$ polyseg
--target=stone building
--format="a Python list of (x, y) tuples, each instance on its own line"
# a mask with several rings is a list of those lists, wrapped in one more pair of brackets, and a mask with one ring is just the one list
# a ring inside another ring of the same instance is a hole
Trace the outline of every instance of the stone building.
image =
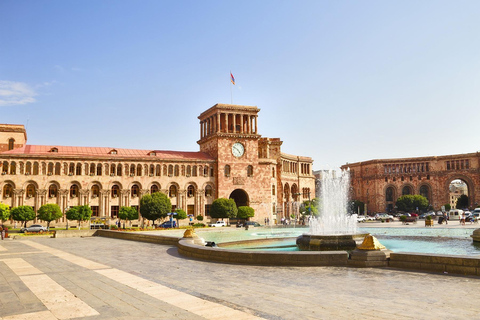
[(362, 162), (345, 164), (341, 169), (350, 169), (351, 181), (351, 198), (365, 203), (369, 212), (389, 212), (395, 209), (395, 202), (400, 196), (408, 194), (419, 194), (426, 197), (435, 210), (440, 210), (441, 206), (450, 203), (450, 182), (461, 179), (468, 187), (469, 207), (476, 207), (480, 198), (480, 152), (466, 154), (394, 159), (373, 160)]
[[(0, 125), (0, 202), (13, 207), (23, 205), (31, 206), (36, 210), (45, 203), (57, 203), (64, 212), (67, 208), (79, 205), (89, 205), (92, 209), (94, 218), (117, 219), (120, 206), (131, 206), (138, 209), (142, 195), (159, 191), (168, 195), (174, 208), (181, 208), (194, 218), (200, 215), (205, 217), (206, 222), (210, 222), (209, 209), (214, 199), (222, 197), (235, 199), (237, 206), (248, 205), (255, 209), (255, 220), (261, 223), (267, 218), (273, 222), (295, 209), (295, 204), (308, 199), (315, 187), (311, 158), (289, 155), (281, 152), (282, 141), (278, 138), (264, 138), (258, 133), (257, 122), (259, 109), (255, 107), (223, 104), (217, 104), (204, 112), (198, 117), (200, 121), (200, 152), (163, 151), (155, 149), (142, 150), (102, 147), (87, 147), (28, 145), (24, 125)], [(63, 218), (56, 222), (61, 225), (67, 221)]]

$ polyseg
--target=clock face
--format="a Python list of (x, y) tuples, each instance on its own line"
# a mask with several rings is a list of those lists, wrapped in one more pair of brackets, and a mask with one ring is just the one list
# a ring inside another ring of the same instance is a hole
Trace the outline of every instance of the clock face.
[(232, 147), (232, 154), (236, 157), (241, 157), (244, 153), (245, 149), (243, 145), (243, 144), (236, 142), (238, 143), (234, 143)]

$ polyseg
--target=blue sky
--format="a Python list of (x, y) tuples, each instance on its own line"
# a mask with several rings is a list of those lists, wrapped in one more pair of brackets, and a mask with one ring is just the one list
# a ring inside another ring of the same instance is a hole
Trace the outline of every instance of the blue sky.
[[(28, 144), (87, 146), (188, 151), (198, 151), (199, 127), (197, 115), (217, 103), (231, 103), (231, 91), (234, 104), (253, 105), (260, 108), (258, 127), (261, 136), (282, 139), (284, 153), (309, 156), (314, 159), (314, 169), (334, 168), (343, 164), (374, 159), (466, 153), (479, 151), (480, 87), (480, 1), (163, 1), (87, 0), (83, 1), (1, 0), (0, 6), (0, 123), (27, 124)], [(229, 71), (236, 77), (236, 86), (230, 88)]]

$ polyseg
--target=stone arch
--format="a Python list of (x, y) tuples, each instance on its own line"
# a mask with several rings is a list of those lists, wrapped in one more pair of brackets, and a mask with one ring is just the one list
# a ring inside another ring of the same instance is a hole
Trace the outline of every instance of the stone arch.
[(3, 189), (3, 188), (6, 184), (10, 184), (13, 188), (14, 190), (16, 187), (16, 186), (14, 182), (15, 181), (10, 180), (6, 180), (2, 182), (0, 182), (0, 188)]
[[(401, 189), (401, 195), (414, 195), (415, 193), (415, 189), (413, 185), (409, 183), (404, 183), (406, 184), (402, 184)], [(408, 192), (406, 191), (409, 190)]]
[(92, 190), (91, 189), (94, 185), (98, 185), (101, 191), (103, 188), (103, 186), (101, 182), (97, 180), (93, 181), (92, 180), (89, 184), (88, 182), (87, 188), (88, 190)]
[[(155, 182), (151, 182), (148, 186), (148, 189), (150, 193), (157, 192), (160, 192), (161, 188), (161, 186), (159, 182), (153, 181)], [(157, 190), (152, 192), (152, 188), (156, 189)]]
[(241, 189), (236, 189), (230, 194), (229, 198), (234, 200), (237, 206), (237, 208), (241, 206), (249, 206), (249, 198), (248, 194), (245, 190)]
[(133, 185), (137, 185), (141, 190), (142, 188), (142, 184), (138, 181), (134, 181), (130, 183), (129, 183), (128, 187), (129, 191), (131, 189)]
[(115, 181), (114, 181), (110, 183), (109, 182), (108, 189), (108, 190), (112, 190), (110, 189), (115, 185), (117, 185), (121, 191), (122, 188), (123, 190), (123, 186), (121, 182), (117, 180)]
[(36, 190), (40, 189), (39, 188), (39, 186), (37, 182), (33, 180), (27, 180), (27, 181), (23, 183), (22, 189), (26, 189), (26, 188), (29, 184), (33, 184)]
[(450, 183), (454, 180), (461, 180), (465, 182), (467, 184), (468, 192), (469, 207), (474, 205), (476, 204), (475, 193), (475, 185), (473, 181), (469, 176), (461, 174), (453, 174), (448, 176), (444, 186), (444, 190), (447, 190), (445, 196), (448, 201), (448, 192)]

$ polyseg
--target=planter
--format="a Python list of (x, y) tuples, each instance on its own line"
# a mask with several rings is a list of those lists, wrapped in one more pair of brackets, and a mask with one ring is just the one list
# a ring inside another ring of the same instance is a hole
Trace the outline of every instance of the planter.
[(434, 220), (432, 219), (428, 220), (425, 220), (425, 226), (433, 226), (434, 224)]

